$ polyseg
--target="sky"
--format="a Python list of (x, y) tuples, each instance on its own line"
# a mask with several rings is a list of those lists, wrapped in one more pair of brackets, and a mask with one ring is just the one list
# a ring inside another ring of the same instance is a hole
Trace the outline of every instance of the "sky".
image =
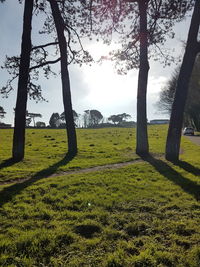
[[(90, 67), (86, 65), (81, 67), (75, 65), (69, 66), (73, 108), (78, 114), (83, 114), (84, 110), (91, 109), (96, 109), (100, 111), (104, 117), (108, 117), (113, 114), (128, 113), (133, 117), (130, 119), (136, 121), (136, 107), (138, 70), (130, 70), (127, 75), (118, 75), (116, 71), (113, 67), (113, 63), (106, 61), (100, 65), (96, 63)], [(17, 0), (6, 0), (6, 2), (0, 5), (0, 34), (1, 38), (0, 49), (0, 65), (2, 65), (5, 59), (5, 55), (19, 55), (20, 51), (22, 30), (23, 10), (23, 5), (19, 5)], [(53, 77), (48, 80), (41, 77), (39, 81), (43, 89), (43, 95), (49, 101), (36, 103), (33, 99), (28, 101), (27, 110), (32, 113), (38, 113), (42, 114), (42, 118), (37, 119), (48, 124), (51, 115), (54, 111), (62, 114), (63, 110), (60, 75), (55, 78)], [(169, 118), (167, 114), (163, 114), (157, 109), (156, 104), (159, 98), (159, 92), (165, 84), (176, 66), (173, 63), (171, 66), (163, 68), (159, 62), (150, 61), (150, 67), (148, 84), (147, 103), (147, 116), (148, 120), (165, 118)], [(190, 18), (175, 26), (175, 38), (167, 43), (168, 47), (173, 48), (177, 56), (182, 51), (183, 53), (182, 42), (186, 40), (189, 27)], [(7, 113), (2, 122), (14, 125), (14, 116), (13, 109), (16, 103), (16, 94), (17, 84), (15, 84), (15, 90), (11, 92), (8, 98), (4, 98), (0, 94), (0, 105), (4, 108)], [(86, 47), (96, 59), (110, 50), (112, 50), (113, 46), (105, 46), (101, 40), (98, 42), (93, 42), (87, 43)], [(40, 22), (34, 19), (33, 24), (33, 44), (38, 44), (39, 38), (36, 33), (40, 27)], [(0, 69), (0, 87), (4, 86), (10, 77), (5, 70)], [(55, 68), (59, 69), (59, 63)]]

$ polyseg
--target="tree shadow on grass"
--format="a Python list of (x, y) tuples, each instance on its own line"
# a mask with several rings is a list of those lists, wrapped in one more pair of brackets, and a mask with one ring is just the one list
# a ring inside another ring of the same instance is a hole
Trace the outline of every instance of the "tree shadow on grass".
[(66, 155), (63, 159), (49, 167), (45, 169), (40, 171), (30, 178), (31, 179), (26, 180), (23, 182), (15, 184), (12, 185), (4, 188), (0, 193), (0, 207), (6, 203), (12, 200), (13, 197), (18, 194), (23, 190), (34, 183), (35, 182), (41, 179), (49, 176), (55, 173), (58, 168), (67, 164), (77, 155), (75, 154), (66, 154)]
[(9, 167), (13, 165), (19, 161), (12, 160), (14, 159), (12, 158), (8, 158), (10, 159), (3, 160), (1, 164), (0, 162), (0, 170), (4, 168)]
[(174, 165), (178, 166), (186, 171), (198, 176), (199, 174), (200, 176), (200, 169), (194, 166), (187, 162), (183, 161), (176, 161), (178, 162), (173, 162)]
[[(200, 185), (193, 181), (183, 176), (175, 170), (163, 160), (154, 158), (154, 157), (150, 155), (142, 158), (143, 160), (148, 162), (162, 175), (175, 184), (179, 186), (187, 193), (191, 195), (198, 201), (200, 201)], [(178, 162), (175, 164), (183, 168), (185, 167), (186, 171), (189, 168), (191, 171), (192, 167), (195, 168), (195, 171), (199, 171), (199, 170), (188, 163), (188, 164), (185, 162)]]

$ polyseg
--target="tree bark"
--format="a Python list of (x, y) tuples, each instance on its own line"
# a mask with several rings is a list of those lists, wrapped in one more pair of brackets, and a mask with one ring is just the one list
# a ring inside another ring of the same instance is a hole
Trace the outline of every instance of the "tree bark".
[(64, 22), (59, 9), (57, 2), (54, 0), (49, 0), (54, 20), (58, 38), (60, 52), (61, 58), (61, 70), (62, 88), (63, 98), (64, 112), (66, 120), (66, 127), (68, 142), (68, 154), (73, 155), (77, 154), (77, 142), (76, 133), (73, 115), (72, 105), (71, 98), (70, 83), (68, 67), (68, 59), (67, 46), (66, 39), (64, 33)]
[(173, 103), (168, 132), (166, 145), (166, 149), (165, 156), (167, 160), (172, 161), (177, 161), (179, 158), (179, 154), (181, 138), (182, 128), (183, 123), (184, 111), (188, 93), (189, 83), (195, 61), (197, 55), (200, 51), (199, 47), (199, 43), (197, 40), (200, 23), (200, 0), (196, 0), (189, 31), (186, 48), (177, 83), (177, 86)]
[(12, 152), (14, 160), (19, 161), (24, 158), (25, 144), (25, 134), (26, 118), (27, 96), (28, 92), (27, 91), (27, 87), (29, 76), (30, 57), (31, 49), (31, 32), (32, 28), (31, 24), (32, 22), (33, 0), (25, 0), (24, 12), (23, 23), (23, 29), (21, 49), (21, 53), (18, 84), (17, 98), (15, 112), (15, 123), (13, 141), (13, 150)]
[(136, 149), (136, 153), (143, 156), (149, 153), (148, 135), (147, 130), (147, 122), (146, 99), (147, 87), (149, 67), (148, 56), (148, 48), (147, 25), (147, 11), (148, 1), (139, 1), (138, 3), (139, 7), (140, 19), (140, 64), (138, 81), (137, 104), (137, 128)]

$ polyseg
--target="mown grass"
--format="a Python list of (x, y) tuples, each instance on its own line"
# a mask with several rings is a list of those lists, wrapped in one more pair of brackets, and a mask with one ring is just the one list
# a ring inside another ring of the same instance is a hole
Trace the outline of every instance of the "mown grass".
[[(69, 163), (65, 157), (67, 151), (66, 132), (65, 130), (54, 130), (50, 129), (46, 130), (31, 129), (27, 129), (26, 134), (26, 145), (25, 158), (22, 162), (14, 164), (10, 159), (12, 152), (12, 138), (13, 130), (0, 130), (0, 181), (11, 180), (11, 179), (24, 178), (28, 176), (41, 175), (41, 171), (47, 174), (51, 173), (84, 168), (101, 165), (126, 161), (128, 161), (139, 158), (135, 153), (135, 129), (111, 128), (109, 129), (92, 129), (88, 130), (80, 129), (77, 130), (78, 146), (78, 155), (71, 161)], [(163, 139), (166, 134), (166, 127), (149, 127), (150, 145), (154, 146), (154, 153), (163, 153), (164, 149)]]
[(67, 151), (66, 132), (65, 130), (52, 130), (50, 129), (46, 130), (28, 129), (26, 132), (26, 148), (25, 159), (19, 163), (13, 164), (8, 160), (12, 154), (11, 150), (12, 142), (12, 130), (2, 130), (0, 138), (1, 142), (0, 147), (0, 157), (1, 161), (0, 166), (4, 167), (8, 165), (8, 167), (1, 169), (1, 180), (20, 178), (34, 175), (43, 170), (47, 172), (56, 172), (83, 168), (130, 160), (137, 157), (134, 153), (134, 149), (135, 131), (131, 129), (130, 130), (124, 129), (111, 129), (87, 130), (81, 129), (77, 130), (77, 134), (79, 149), (78, 155), (70, 162), (66, 165), (65, 155)]
[[(154, 127), (149, 129), (150, 135), (150, 143), (154, 154), (143, 161), (118, 169), (67, 175), (49, 178), (31, 179), (20, 184), (7, 185), (1, 186), (0, 198), (2, 206), (0, 210), (1, 219), (0, 248), (0, 266), (126, 266), (185, 266), (200, 267), (200, 183), (199, 179), (200, 173), (199, 165), (200, 159), (199, 147), (193, 144), (187, 138), (183, 139), (181, 161), (175, 165), (166, 161), (162, 157), (166, 127)], [(118, 131), (117, 129), (105, 129), (97, 133), (92, 142), (83, 141), (85, 137), (93, 136), (94, 131), (80, 131), (79, 138), (85, 143), (81, 145), (80, 154), (84, 152), (84, 146), (87, 155), (91, 154), (96, 156), (85, 166), (92, 166), (107, 163), (109, 158), (100, 158), (100, 162), (95, 151), (86, 151), (91, 147), (87, 144), (98, 142), (94, 145), (102, 149), (100, 139), (108, 145), (109, 136), (107, 132)], [(123, 161), (132, 159), (136, 156), (131, 149), (131, 155), (125, 156), (126, 147), (134, 143), (134, 139), (126, 140), (128, 133), (134, 135), (134, 130), (119, 129), (118, 143), (120, 150), (118, 157), (114, 158), (113, 162)], [(25, 168), (29, 161), (33, 161), (33, 165), (43, 160), (47, 164), (48, 160), (43, 156), (38, 155), (39, 159), (27, 151), (26, 159), (22, 164), (23, 176), (26, 172)], [(51, 164), (55, 164), (56, 160), (60, 160), (58, 150), (49, 150), (49, 156), (54, 155)], [(82, 169), (87, 158), (83, 157), (83, 163), (79, 154), (70, 164), (76, 159)], [(109, 146), (106, 152), (111, 155), (115, 151), (114, 146)], [(12, 165), (3, 169), (13, 168), (14, 173), (18, 173)], [(57, 133), (56, 140), (62, 140), (61, 136)], [(5, 152), (4, 158), (5, 160), (9, 152)], [(44, 145), (43, 150), (47, 149)]]

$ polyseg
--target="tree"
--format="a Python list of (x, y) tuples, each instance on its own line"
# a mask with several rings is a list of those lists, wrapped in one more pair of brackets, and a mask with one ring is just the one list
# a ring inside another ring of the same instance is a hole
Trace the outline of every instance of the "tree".
[(32, 121), (33, 119), (34, 128), (36, 126), (35, 122), (35, 118), (39, 117), (40, 119), (42, 116), (42, 115), (38, 113), (31, 113), (27, 112), (27, 117), (29, 117)]
[(29, 75), (30, 57), (32, 43), (31, 42), (31, 28), (32, 18), (33, 4), (33, 0), (25, 0), (24, 12), (23, 25), (23, 29), (21, 49), (21, 54), (19, 70), (18, 89), (17, 93), (17, 97), (15, 113), (15, 124), (13, 140), (13, 159), (17, 161), (22, 160), (24, 156), (25, 142), (25, 135), (26, 117), (27, 95), (27, 88)]
[(139, 7), (140, 21), (140, 63), (138, 81), (137, 104), (137, 126), (136, 149), (136, 153), (140, 155), (144, 155), (149, 153), (149, 149), (147, 129), (147, 118), (146, 103), (147, 85), (149, 68), (148, 55), (148, 41), (147, 18), (147, 14), (148, 2), (150, 1), (142, 1), (140, 0), (138, 3)]
[(100, 111), (96, 110), (90, 110), (90, 126), (98, 125), (102, 120), (103, 118), (103, 116)]
[(0, 118), (4, 118), (6, 113), (3, 107), (1, 105), (0, 107)]
[[(79, 117), (79, 114), (74, 110), (73, 109), (73, 113), (74, 123), (77, 128), (77, 121)], [(60, 114), (60, 118), (62, 121), (62, 123), (66, 123), (65, 116), (65, 112), (64, 112)]]
[(120, 121), (126, 121), (126, 120), (131, 118), (131, 115), (130, 115), (126, 113), (123, 113), (118, 115), (120, 116), (122, 120)]
[[(199, 55), (196, 59), (194, 67), (192, 73), (189, 85), (188, 91), (188, 95), (184, 111), (184, 120), (183, 124), (186, 126), (191, 126), (195, 127), (199, 132), (200, 130), (200, 75), (199, 77), (200, 70), (200, 57)], [(160, 98), (157, 104), (159, 109), (160, 110), (166, 113), (171, 114), (172, 106), (178, 79), (180, 70), (179, 66), (173, 73), (171, 77), (160, 93)]]
[(26, 127), (29, 127), (31, 123), (31, 118), (26, 118)]
[(37, 123), (36, 121), (36, 127), (41, 128), (47, 127), (46, 126), (45, 122), (38, 121)]
[(86, 128), (90, 127), (94, 127), (94, 126), (99, 124), (102, 121), (103, 117), (103, 116), (100, 111), (96, 110), (85, 110), (84, 113), (83, 117), (84, 123), (84, 127)]
[(110, 115), (112, 116), (108, 117), (108, 121), (112, 121), (115, 125), (117, 122), (119, 123), (118, 115)]
[[(103, 11), (101, 12), (97, 9), (95, 15), (100, 17), (100, 21), (103, 28), (105, 24), (106, 29), (103, 29), (100, 33), (105, 36), (107, 42), (110, 42), (109, 38), (114, 31), (121, 34), (119, 35), (123, 47), (116, 52), (110, 53), (109, 58), (117, 60), (117, 64), (119, 67), (119, 73), (125, 73), (130, 69), (139, 67), (137, 103), (137, 137), (136, 152), (141, 155), (148, 154), (149, 148), (148, 142), (147, 127), (146, 102), (147, 83), (148, 79), (149, 63), (148, 61), (150, 56), (167, 64), (171, 58), (166, 53), (165, 55), (159, 45), (163, 45), (167, 37), (173, 37), (174, 35), (172, 29), (174, 23), (184, 18), (186, 12), (191, 8), (193, 1), (182, 1), (178, 0), (174, 1), (168, 0), (138, 0), (112, 1), (104, 0), (99, 9)], [(111, 21), (111, 23), (102, 23), (104, 20)], [(151, 46), (151, 50), (147, 49)]]
[(121, 113), (123, 114), (111, 115), (108, 119), (108, 120), (113, 122), (114, 124), (118, 123), (119, 124), (123, 122), (123, 121), (127, 121), (125, 120), (131, 118), (131, 115), (130, 115), (126, 113)]
[(68, 57), (66, 41), (65, 34), (64, 36), (65, 25), (58, 6), (57, 2), (54, 0), (48, 0), (50, 4), (54, 20), (58, 38), (60, 52), (61, 58), (61, 76), (62, 84), (63, 102), (66, 121), (66, 126), (68, 141), (68, 153), (71, 155), (75, 155), (77, 152), (77, 143), (75, 127), (72, 108), (71, 97), (70, 84), (68, 66)]
[(197, 55), (200, 51), (200, 43), (198, 40), (198, 35), (200, 24), (200, 0), (196, 0), (191, 21), (187, 42), (183, 59), (181, 66), (175, 94), (174, 101), (172, 106), (172, 110), (168, 132), (166, 146), (166, 150), (165, 155), (166, 159), (171, 161), (175, 161), (179, 159), (179, 155), (181, 136), (182, 127), (184, 110), (187, 98), (189, 83), (195, 61)]
[(50, 127), (52, 128), (56, 128), (58, 124), (58, 122), (60, 119), (60, 115), (57, 113), (53, 113), (50, 118), (49, 123)]
[(84, 128), (86, 128), (90, 125), (89, 124), (90, 110), (85, 110), (83, 116), (83, 120)]
[[(67, 42), (65, 42), (67, 52), (67, 62), (68, 66), (72, 62), (80, 64), (85, 63), (93, 61), (88, 52), (84, 50), (81, 41), (81, 35), (85, 34), (84, 26), (87, 28), (85, 21), (87, 22), (86, 12), (81, 9), (82, 3), (78, 1), (60, 1), (52, 4), (60, 7), (59, 14), (63, 24), (67, 38)], [(31, 62), (29, 56), (29, 75), (27, 87), (27, 92), (30, 98), (32, 98), (37, 101), (40, 100), (45, 100), (42, 95), (41, 86), (35, 83), (39, 77), (39, 69), (43, 69), (44, 77), (48, 78), (50, 74), (55, 75), (50, 66), (58, 62), (62, 59), (57, 56), (59, 53), (57, 37), (55, 36), (53, 42), (31, 47)], [(46, 14), (46, 20), (43, 27), (43, 29), (38, 33), (51, 35), (55, 35), (55, 30), (54, 20), (51, 13), (48, 8), (49, 8), (48, 1), (38, 0), (34, 2), (34, 14), (38, 15), (39, 13)], [(7, 81), (7, 84), (1, 89), (1, 93), (7, 96), (13, 89), (12, 83), (19, 75), (20, 57), (16, 56), (11, 57), (7, 57), (4, 66), (13, 77)], [(67, 129), (68, 137), (68, 147), (71, 151), (74, 142), (76, 148), (76, 140), (74, 140), (72, 126), (71, 129)], [(48, 59), (48, 55), (52, 56), (52, 46), (55, 46), (55, 55), (57, 58), (52, 60), (52, 58)], [(24, 150), (23, 142), (18, 142), (21, 150)], [(24, 108), (21, 112), (21, 116), (25, 117), (25, 111)], [(85, 13), (85, 14), (82, 21), (82, 14)], [(75, 49), (72, 49), (72, 44), (74, 45)], [(78, 33), (77, 28), (81, 28)], [(70, 127), (69, 123), (65, 126)], [(69, 147), (69, 143), (71, 143), (71, 147)], [(63, 100), (70, 102), (70, 100)], [(67, 112), (69, 117), (71, 115)], [(66, 96), (62, 95), (66, 99)], [(22, 154), (21, 158), (23, 158)]]

